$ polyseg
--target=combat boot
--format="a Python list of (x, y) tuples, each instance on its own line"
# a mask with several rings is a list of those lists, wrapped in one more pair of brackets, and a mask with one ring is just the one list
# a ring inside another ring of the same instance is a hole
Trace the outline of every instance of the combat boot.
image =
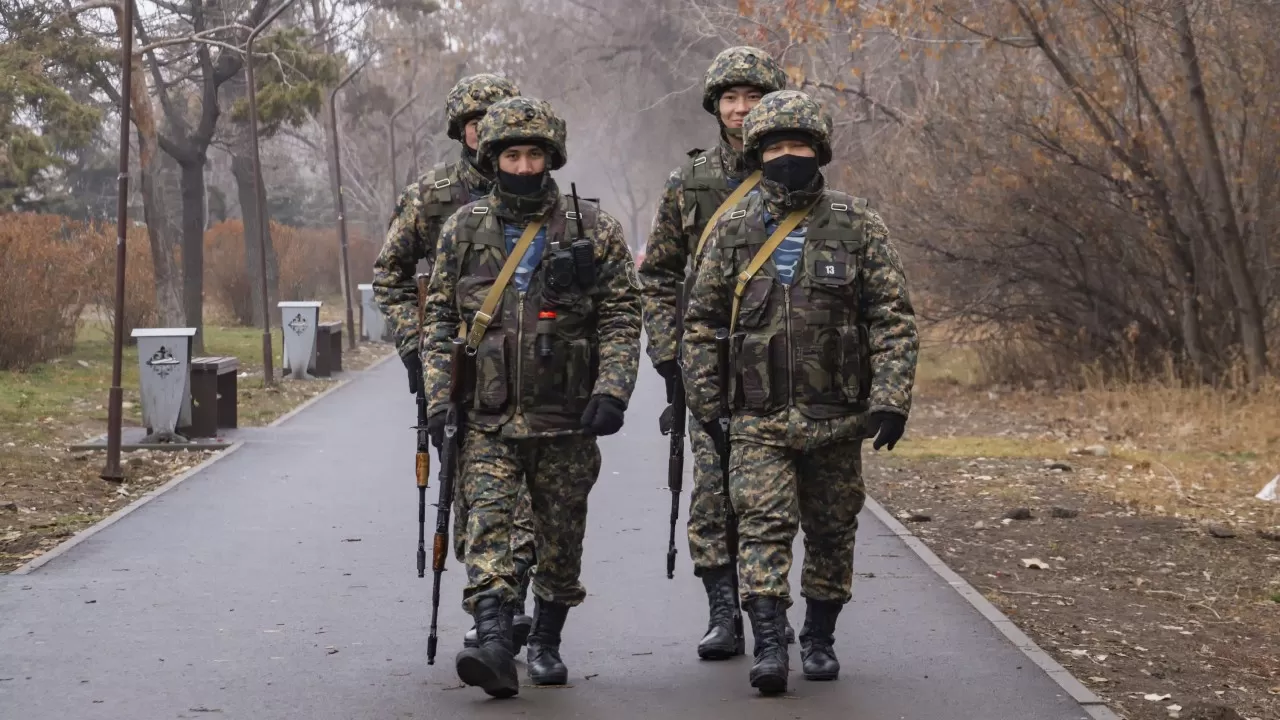
[(805, 620), (800, 637), (802, 666), (805, 679), (813, 681), (835, 680), (839, 675), (840, 666), (833, 648), (835, 623), (844, 604), (828, 601), (819, 601), (808, 599)]
[(456, 660), (456, 670), (460, 679), (467, 685), (478, 686), (493, 697), (506, 698), (517, 695), (519, 686), (518, 673), (512, 648), (511, 631), (513, 607), (494, 597), (484, 597), (477, 601), (474, 613), (479, 646), (475, 648), (466, 648), (458, 653)]
[(708, 628), (698, 645), (697, 651), (700, 658), (707, 660), (721, 660), (730, 658), (736, 655), (737, 646), (734, 633), (733, 616), (737, 589), (734, 585), (732, 570), (726, 566), (706, 571), (701, 578), (708, 597), (710, 618)]
[(785, 602), (781, 597), (755, 596), (743, 604), (750, 619), (754, 640), (754, 661), (749, 674), (750, 684), (764, 694), (778, 694), (787, 691), (789, 660), (785, 639)]
[(568, 671), (560, 656), (561, 633), (570, 607), (562, 603), (549, 602), (535, 596), (534, 602), (535, 606), (533, 626), (529, 635), (527, 653), (527, 665), (529, 678), (535, 685), (563, 685), (567, 683)]
[(513, 630), (513, 644), (514, 652), (518, 653), (526, 645), (533, 621), (532, 617), (525, 613), (526, 604), (532, 573), (532, 565), (517, 559), (515, 563), (517, 583), (517, 598), (515, 606), (512, 626)]

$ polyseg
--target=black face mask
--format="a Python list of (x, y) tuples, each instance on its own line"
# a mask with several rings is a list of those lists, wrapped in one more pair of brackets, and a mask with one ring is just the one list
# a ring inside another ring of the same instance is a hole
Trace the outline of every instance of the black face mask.
[(763, 177), (784, 187), (790, 191), (805, 189), (811, 182), (819, 169), (818, 159), (814, 157), (801, 156), (790, 154), (785, 154), (763, 163), (762, 168)]
[(501, 190), (514, 196), (530, 196), (538, 194), (543, 186), (545, 172), (529, 175), (519, 175), (506, 172), (499, 169), (497, 173), (498, 184)]

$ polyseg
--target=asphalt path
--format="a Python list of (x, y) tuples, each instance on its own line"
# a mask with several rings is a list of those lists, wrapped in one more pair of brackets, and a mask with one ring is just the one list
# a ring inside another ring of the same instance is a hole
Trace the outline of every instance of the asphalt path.
[[(1063, 720), (1088, 718), (1079, 705), (869, 512), (861, 515), (854, 598), (840, 618), (835, 646), (843, 668), (837, 682), (804, 682), (797, 645), (792, 645), (791, 685), (787, 696), (763, 698), (748, 684), (749, 655), (722, 662), (700, 661), (694, 648), (706, 624), (706, 599), (690, 568), (684, 535), (689, 479), (682, 504), (676, 579), (664, 576), (670, 494), (665, 489), (667, 440), (656, 431), (663, 392), (646, 360), (624, 430), (602, 441), (603, 471), (591, 496), (583, 578), (590, 597), (568, 615), (562, 652), (571, 674), (568, 688), (523, 687), (515, 699), (495, 700), (458, 682), (452, 661), (471, 622), (459, 605), (463, 573), (450, 554), (442, 595), (439, 654), (434, 667), (426, 664), (431, 578), (416, 577), (417, 495), (413, 473), (415, 407), (397, 360), (364, 373), (279, 426), (252, 434), (244, 446), (28, 574), (0, 576), (0, 717), (4, 720), (340, 719), (569, 718), (735, 718), (856, 718), (860, 720), (984, 719)], [(799, 631), (804, 613), (797, 587), (790, 620)], [(797, 586), (802, 545), (797, 538), (794, 580)], [(428, 545), (436, 509), (429, 507)]]

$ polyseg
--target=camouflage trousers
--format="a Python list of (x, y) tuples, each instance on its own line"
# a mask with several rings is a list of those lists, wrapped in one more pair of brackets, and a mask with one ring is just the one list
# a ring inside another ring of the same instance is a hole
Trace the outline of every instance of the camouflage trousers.
[(719, 456), (710, 437), (691, 414), (687, 429), (694, 459), (693, 480), (690, 496), (687, 530), (690, 556), (695, 575), (700, 577), (709, 570), (729, 565), (729, 555), (726, 539), (725, 513), (722, 501), (723, 479)]
[[(513, 525), (511, 541), (512, 552), (515, 560), (529, 566), (536, 565), (533, 517), (529, 492), (525, 485), (521, 483), (517, 495), (512, 520)], [(458, 476), (458, 486), (454, 493), (454, 506), (453, 541), (456, 559), (460, 563), (465, 563), (466, 546), (469, 511), (464, 492), (459, 488), (465, 485), (465, 466), (460, 466)]]
[(602, 462), (596, 438), (578, 435), (549, 438), (511, 439), (492, 433), (469, 431), (461, 459), (467, 478), (462, 490), (470, 510), (466, 526), (466, 553), (467, 583), (463, 595), (463, 608), (472, 614), (477, 597), (496, 595), (510, 601), (516, 600), (516, 585), (513, 536), (515, 510), (522, 488), (526, 488), (532, 513), (537, 569), (530, 586), (532, 594), (545, 600), (577, 606), (586, 598), (586, 590), (579, 581), (589, 493), (597, 480)]
[(858, 524), (857, 517), (865, 502), (865, 489), (862, 475), (861, 440), (843, 441), (815, 447), (796, 447), (803, 443), (798, 437), (790, 447), (763, 444), (756, 438), (734, 436), (731, 443), (730, 468), (732, 502), (738, 517), (740, 595), (744, 600), (754, 596), (780, 596), (792, 605), (789, 577), (793, 559), (792, 545), (800, 524), (804, 524), (804, 561), (801, 579), (801, 595), (808, 599), (847, 603), (851, 597), (854, 546)]

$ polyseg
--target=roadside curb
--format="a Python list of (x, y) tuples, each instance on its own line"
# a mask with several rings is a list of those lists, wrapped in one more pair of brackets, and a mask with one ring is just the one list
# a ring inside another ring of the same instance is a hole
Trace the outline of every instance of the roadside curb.
[(1085, 686), (1032, 640), (977, 590), (950, 568), (917, 537), (875, 500), (868, 495), (864, 506), (897, 537), (986, 619), (1008, 640), (1042, 670), (1073, 699), (1095, 720), (1120, 720), (1119, 716), (1109, 709), (1103, 700)]
[[(166, 482), (64, 541), (38, 557), (31, 560), (7, 574), (16, 576), (30, 574), (96, 534), (116, 523), (131, 513), (221, 460), (230, 456), (243, 447), (246, 441), (239, 440), (197, 465)], [(351, 371), (352, 375), (343, 379), (271, 422), (266, 427), (277, 427), (351, 382), (361, 374), (374, 370), (398, 354), (393, 351), (363, 369)]]
[(155, 488), (94, 524), (76, 534), (45, 553), (12, 571), (8, 575), (26, 575), (64, 554), (82, 542), (110, 526), (144, 505), (220, 460), (234, 453), (244, 446), (244, 441), (237, 441), (227, 449), (218, 451), (215, 455)]

